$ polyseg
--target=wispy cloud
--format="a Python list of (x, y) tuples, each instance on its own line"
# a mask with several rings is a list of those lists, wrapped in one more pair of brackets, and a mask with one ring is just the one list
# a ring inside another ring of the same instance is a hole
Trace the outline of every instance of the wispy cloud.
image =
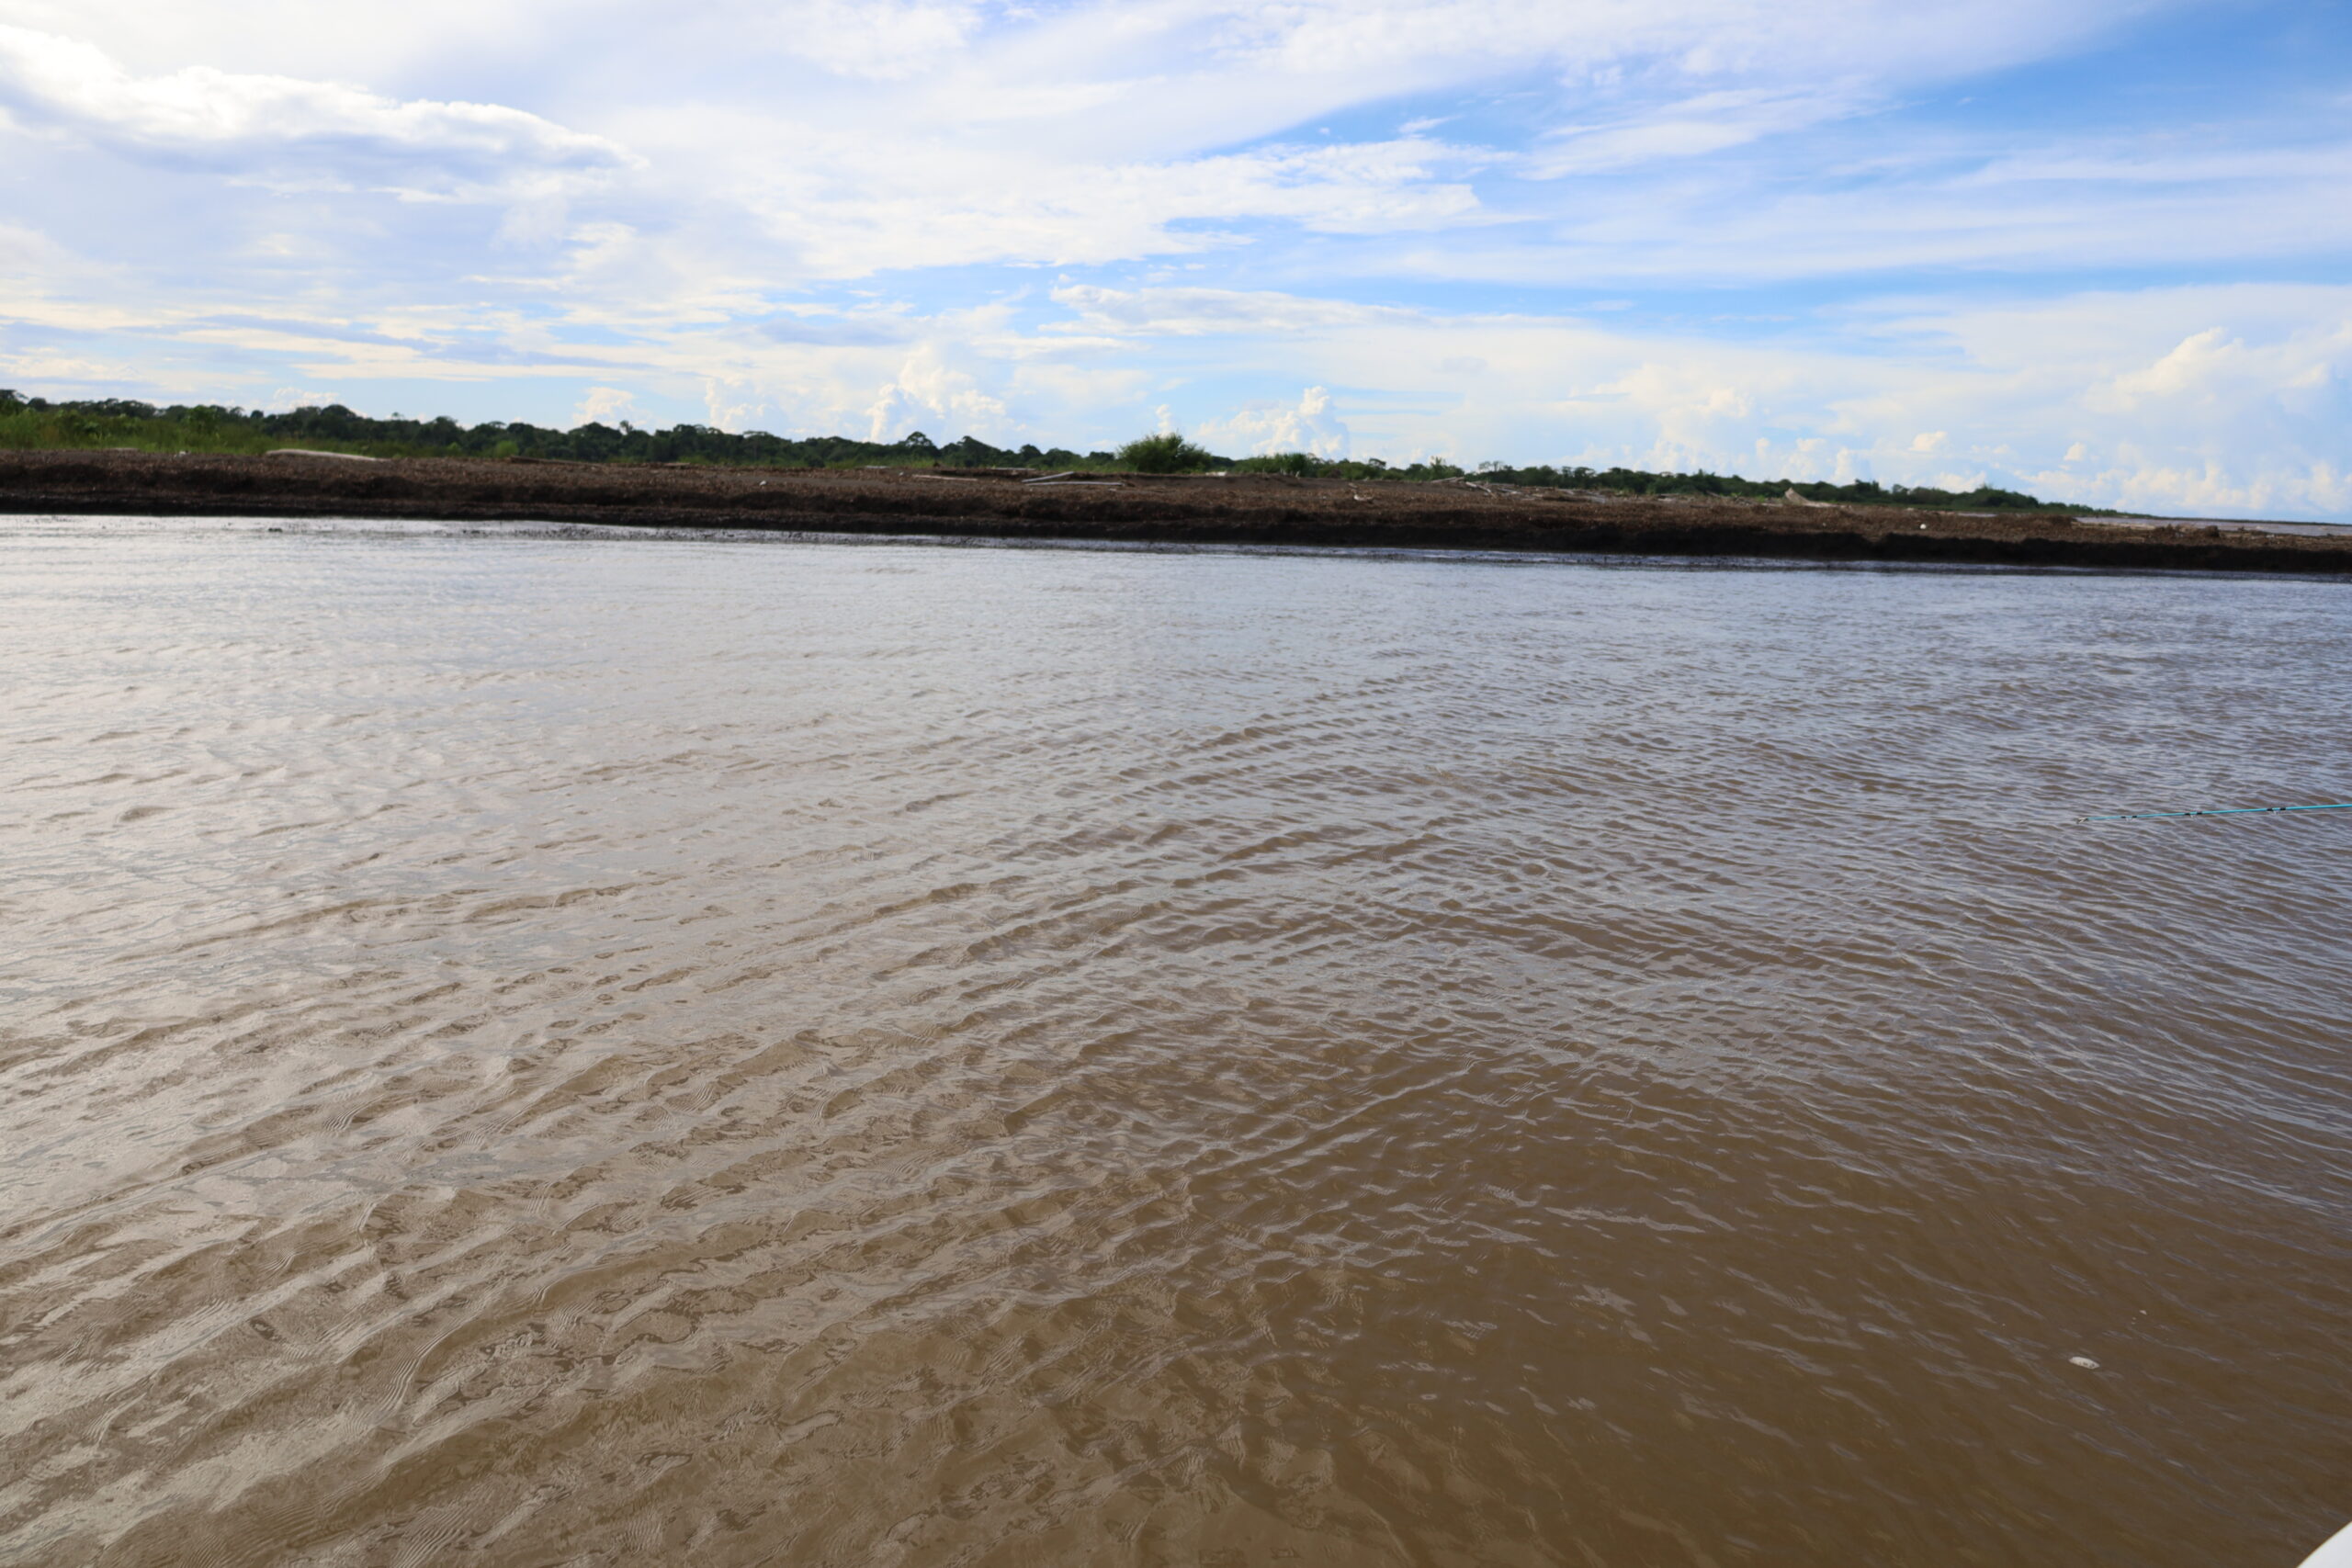
[(509, 183), (519, 174), (616, 168), (630, 160), (604, 138), (571, 131), (530, 113), (497, 105), (392, 99), (346, 85), (188, 66), (162, 76), (136, 77), (94, 45), (21, 28), (0, 26), (0, 99), (20, 127), (84, 139), (124, 156), (205, 166), (243, 176), (299, 167), (347, 178), (394, 177), (437, 190)]

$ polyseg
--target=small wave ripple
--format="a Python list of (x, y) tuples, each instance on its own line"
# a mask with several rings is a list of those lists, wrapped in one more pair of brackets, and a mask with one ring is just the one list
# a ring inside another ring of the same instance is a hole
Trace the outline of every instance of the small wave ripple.
[(21, 527), (0, 540), (0, 919), (14, 936), (0, 1012), (0, 1559), (52, 1564), (820, 1563), (2203, 1564), (2290, 1561), (2340, 1522), (2352, 1429), (2339, 1392), (2352, 1299), (2346, 822), (2322, 817), (2080, 827), (2084, 811), (2344, 797), (2352, 602), (2341, 585), (2072, 576), (1615, 570), (1430, 560), (1018, 552), (142, 525)]

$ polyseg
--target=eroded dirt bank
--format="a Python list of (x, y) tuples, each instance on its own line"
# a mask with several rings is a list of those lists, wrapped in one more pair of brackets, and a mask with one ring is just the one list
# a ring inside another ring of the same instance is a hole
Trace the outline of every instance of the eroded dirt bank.
[(2206, 526), (1668, 498), (1612, 497), (1455, 481), (1434, 485), (1250, 477), (1086, 477), (1062, 482), (1015, 474), (615, 467), (513, 460), (413, 459), (375, 462), (311, 457), (165, 456), (130, 452), (0, 452), (0, 512), (18, 513), (212, 515), (551, 522), (1144, 542), (1414, 547), (2352, 573), (2352, 538)]

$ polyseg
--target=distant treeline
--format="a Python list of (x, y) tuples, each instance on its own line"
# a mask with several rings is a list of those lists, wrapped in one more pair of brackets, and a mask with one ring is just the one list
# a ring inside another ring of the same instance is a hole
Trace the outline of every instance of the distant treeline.
[(942, 446), (919, 431), (891, 444), (831, 436), (794, 439), (756, 431), (738, 434), (688, 423), (656, 431), (591, 422), (565, 431), (498, 421), (466, 426), (452, 419), (370, 419), (338, 404), (274, 412), (213, 405), (158, 407), (129, 399), (56, 402), (0, 389), (0, 449), (103, 449), (249, 454), (291, 446), (380, 457), (518, 457), (578, 462), (789, 468), (862, 467), (991, 468), (1172, 472), (1223, 470), (1359, 479), (1476, 479), (1521, 486), (1653, 495), (1674, 494), (1776, 499), (1789, 490), (1819, 502), (1968, 509), (2034, 509), (2051, 505), (2021, 492), (1988, 487), (1964, 492), (1857, 481), (1849, 483), (1762, 481), (1705, 472), (1661, 474), (1623, 468), (1480, 465), (1474, 472), (1433, 459), (1395, 468), (1379, 459), (1325, 459), (1302, 452), (1227, 460), (1171, 434), (1142, 437), (1114, 451), (995, 446), (970, 436)]

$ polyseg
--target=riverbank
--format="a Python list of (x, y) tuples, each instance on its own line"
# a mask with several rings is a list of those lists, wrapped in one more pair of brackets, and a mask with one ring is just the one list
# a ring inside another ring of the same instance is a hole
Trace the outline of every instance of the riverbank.
[(1196, 544), (1255, 544), (2340, 573), (2352, 574), (2352, 530), (2324, 535), (2143, 520), (2093, 520), (2045, 513), (1978, 513), (1518, 488), (1468, 480), (1415, 483), (1250, 476), (1037, 475), (1020, 470), (797, 469), (599, 465), (507, 459), (356, 459), (325, 455), (169, 456), (125, 451), (0, 451), (0, 513), (362, 518), (458, 522), (521, 521)]

